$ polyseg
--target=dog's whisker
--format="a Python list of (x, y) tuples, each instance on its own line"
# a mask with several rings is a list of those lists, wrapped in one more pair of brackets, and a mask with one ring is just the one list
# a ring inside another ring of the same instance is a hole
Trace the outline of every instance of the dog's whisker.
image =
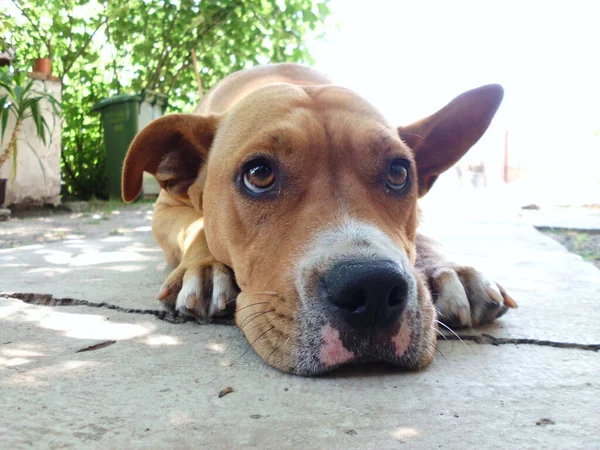
[(266, 301), (264, 302), (258, 302), (250, 304), (238, 309), (236, 312), (236, 313), (250, 307), (262, 304), (266, 304), (270, 303)]
[[(435, 351), (441, 355), (444, 359), (448, 359), (445, 356), (437, 346), (436, 345)], [(435, 355), (431, 355), (431, 353), (429, 354), (433, 357)]]
[(231, 346), (235, 340), (239, 337), (240, 337), (240, 329), (238, 328), (233, 334), (233, 335), (229, 341), (225, 350), (223, 353), (223, 356), (227, 355), (228, 352)]
[(259, 377), (262, 372), (263, 368), (269, 364), (269, 360), (274, 353), (278, 350), (277, 343), (278, 345), (279, 341), (284, 334), (282, 332), (274, 344), (274, 348), (273, 350), (263, 362), (263, 364), (260, 369), (259, 372)]
[(237, 331), (229, 342), (224, 354), (226, 354), (234, 340), (240, 335), (244, 327), (251, 323), (255, 319), (274, 310), (270, 310), (268, 311), (260, 311), (249, 314), (242, 322), (239, 327)]
[[(273, 318), (269, 320), (266, 324), (262, 324), (265, 325), (266, 325), (270, 323), (279, 318), (280, 317), (274, 316)], [(258, 324), (253, 327), (252, 327), (245, 331), (249, 331), (254, 329), (259, 326), (261, 326), (261, 324)], [(252, 320), (254, 320), (253, 318)]]
[(282, 351), (289, 342), (291, 338), (291, 336), (288, 336), (288, 338), (284, 344), (282, 348)]
[[(272, 291), (263, 291), (261, 292), (252, 292), (250, 293), (240, 292), (236, 298), (227, 302), (227, 304), (237, 302), (238, 299), (248, 297), (265, 296), (269, 296), (282, 298), (278, 292)], [(256, 302), (250, 305), (248, 305), (237, 310), (236, 313), (246, 308), (254, 305), (267, 303), (269, 302)]]
[(252, 321), (261, 316), (274, 311), (274, 309), (270, 309), (272, 310), (265, 311), (261, 311), (253, 313), (248, 315), (240, 325), (239, 327), (240, 331), (244, 331), (244, 328), (252, 322)]
[(270, 355), (264, 360), (266, 365), (267, 364), (268, 364), (270, 359), (277, 350), (279, 350), (283, 355), (283, 352), (289, 342), (291, 338), (291, 335), (287, 335), (288, 336), (286, 340), (281, 347), (277, 347), (276, 345), (279, 340), (281, 337), (286, 335), (283, 332), (277, 340), (275, 346), (276, 347)]
[(269, 337), (266, 337), (264, 338), (260, 341), (257, 343), (260, 344), (266, 342), (269, 340)]
[(461, 337), (457, 334), (448, 326), (442, 322), (438, 320), (436, 320), (434, 321), (441, 325), (453, 334), (465, 347), (465, 348), (469, 348), (468, 347), (465, 342), (461, 339)]
[(273, 326), (260, 334), (259, 336), (250, 343), (248, 345), (244, 351), (230, 366), (231, 367), (241, 359), (247, 352), (257, 341), (257, 340), (263, 336), (267, 333), (276, 328)]
[(424, 350), (427, 354), (433, 358), (435, 354), (428, 348), (424, 348)]
[(448, 340), (447, 336), (443, 333), (437, 329), (435, 329), (436, 333), (440, 336), (444, 338), (446, 340)]
[(264, 291), (260, 292), (251, 292), (253, 293), (239, 292), (238, 297), (254, 296), (261, 295), (273, 296), (277, 296), (281, 295), (277, 292), (273, 291)]
[(217, 329), (221, 328), (219, 327), (221, 326), (213, 324), (213, 330), (210, 334), (207, 339), (207, 344), (213, 338), (216, 333)]

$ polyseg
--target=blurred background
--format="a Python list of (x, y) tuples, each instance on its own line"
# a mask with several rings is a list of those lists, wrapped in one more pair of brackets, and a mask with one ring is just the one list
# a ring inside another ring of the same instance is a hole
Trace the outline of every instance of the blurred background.
[(147, 0), (141, 1), (1, 0), (0, 50), (12, 58), (5, 71), (31, 71), (33, 58), (50, 57), (52, 74), (62, 86), (62, 195), (80, 198), (105, 197), (104, 146), (100, 115), (91, 113), (93, 104), (117, 94), (139, 94), (142, 90), (155, 91), (169, 98), (166, 112), (192, 110), (200, 97), (191, 54), (195, 50), (196, 66), (204, 92), (228, 72), (260, 63), (276, 61), (307, 62), (365, 97), (382, 110), (393, 124), (406, 124), (432, 113), (461, 92), (486, 83), (501, 83), (506, 90), (505, 99), (488, 133), (441, 183), (471, 187), (495, 187), (513, 183), (524, 203), (583, 204), (600, 202), (600, 62), (598, 58), (599, 28), (596, 21), (600, 7), (597, 1), (418, 1), (372, 0), (368, 2), (333, 0), (223, 1)]
[(491, 127), (481, 141), (468, 153), (455, 171), (446, 174), (442, 182), (462, 182), (463, 186), (495, 187), (514, 182), (512, 191), (519, 191), (523, 203), (568, 204), (600, 203), (600, 62), (598, 50), (600, 31), (597, 21), (600, 3), (593, 1), (455, 1), (449, 2), (372, 0), (357, 8), (357, 2), (334, 0), (329, 4), (334, 14), (326, 29), (325, 39), (310, 46), (317, 66), (363, 95), (385, 112), (393, 123), (405, 124), (430, 114), (461, 92), (488, 83), (500, 83), (505, 89), (504, 101)]

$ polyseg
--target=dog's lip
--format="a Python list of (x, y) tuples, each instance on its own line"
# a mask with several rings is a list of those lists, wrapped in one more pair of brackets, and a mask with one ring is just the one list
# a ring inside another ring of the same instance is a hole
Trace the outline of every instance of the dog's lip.
[(317, 351), (320, 363), (329, 369), (352, 363), (372, 361), (384, 361), (398, 365), (407, 352), (413, 342), (415, 334), (407, 314), (403, 314), (400, 320), (390, 329), (375, 328), (369, 333), (357, 338), (348, 327), (337, 327), (328, 322), (319, 330), (321, 341)]

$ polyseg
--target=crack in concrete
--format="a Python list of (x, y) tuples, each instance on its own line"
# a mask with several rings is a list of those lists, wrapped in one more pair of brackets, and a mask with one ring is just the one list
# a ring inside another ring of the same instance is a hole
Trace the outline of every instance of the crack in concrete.
[(190, 322), (196, 322), (200, 324), (236, 325), (232, 318), (212, 318), (208, 320), (202, 320), (189, 316), (177, 314), (162, 310), (144, 309), (126, 308), (116, 305), (104, 302), (96, 303), (84, 300), (69, 298), (57, 298), (50, 294), (24, 293), (0, 293), (0, 298), (12, 298), (17, 299), (29, 304), (48, 306), (86, 306), (96, 308), (102, 308), (130, 314), (151, 315), (159, 319), (172, 324), (180, 324)]
[(576, 349), (598, 352), (600, 349), (600, 344), (584, 344), (543, 340), (528, 338), (498, 338), (487, 334), (477, 335), (445, 335), (446, 340), (460, 341), (458, 340), (474, 342), (478, 344), (486, 344), (498, 346), (499, 345), (514, 344), (533, 345), (559, 348)]
[[(174, 324), (180, 324), (194, 321), (200, 324), (206, 324), (235, 325), (234, 320), (230, 318), (214, 318), (207, 320), (201, 320), (191, 317), (159, 310), (126, 308), (104, 302), (97, 303), (70, 298), (56, 298), (50, 294), (22, 293), (0, 293), (1, 298), (14, 298), (30, 304), (49, 306), (84, 306), (114, 310), (125, 313), (134, 314), (151, 315), (161, 320)], [(559, 348), (576, 349), (596, 352), (600, 351), (600, 344), (584, 344), (543, 340), (527, 338), (499, 338), (486, 334), (476, 335), (444, 334), (445, 340), (457, 341), (462, 340), (484, 345), (502, 345), (513, 344), (532, 345)]]

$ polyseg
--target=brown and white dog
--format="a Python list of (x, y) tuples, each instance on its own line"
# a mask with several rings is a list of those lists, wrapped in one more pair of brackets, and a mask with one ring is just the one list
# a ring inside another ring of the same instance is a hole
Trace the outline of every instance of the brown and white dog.
[(206, 95), (195, 114), (170, 114), (151, 123), (133, 140), (123, 169), (123, 198), (131, 202), (141, 191), (143, 170), (154, 175), (162, 187), (154, 212), (152, 231), (169, 264), (176, 266), (159, 293), (159, 301), (170, 310), (205, 318), (222, 312), (235, 301), (235, 320), (250, 343), (267, 364), (300, 375), (320, 374), (350, 361), (382, 360), (407, 368), (424, 368), (433, 358), (436, 342), (437, 318), (451, 326), (475, 326), (492, 321), (515, 304), (502, 288), (476, 270), (451, 263), (444, 258), (434, 242), (418, 234), (418, 199), (427, 193), (438, 176), (453, 165), (486, 131), (503, 97), (503, 88), (492, 84), (463, 93), (438, 112), (407, 127), (394, 127), (366, 100), (314, 70), (293, 63), (256, 67), (229, 75)]

